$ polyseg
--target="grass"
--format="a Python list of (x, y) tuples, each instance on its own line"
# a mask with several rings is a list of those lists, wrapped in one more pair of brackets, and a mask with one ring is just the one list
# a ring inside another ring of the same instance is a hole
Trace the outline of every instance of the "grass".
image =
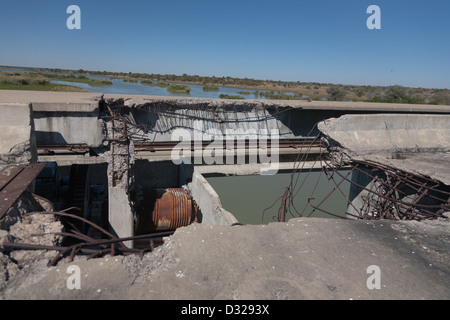
[(171, 92), (172, 93), (177, 93), (190, 94), (191, 88), (188, 86), (186, 85), (174, 84), (167, 87), (167, 91)]
[[(225, 87), (238, 88), (242, 90), (255, 90), (255, 99), (260, 96), (259, 92), (263, 92), (262, 96), (271, 99), (307, 99), (316, 100), (357, 101), (395, 103), (408, 103), (415, 104), (420, 103), (440, 105), (450, 105), (450, 89), (417, 88), (396, 86), (351, 85), (311, 82), (262, 80), (242, 78), (189, 75), (185, 74), (181, 75), (167, 74), (130, 73), (101, 71), (31, 68), (23, 68), (35, 73), (70, 74), (74, 81), (86, 75), (107, 77), (121, 79), (136, 80), (148, 85), (169, 88), (171, 83), (175, 83), (188, 85), (193, 84), (209, 87)], [(190, 93), (182, 89), (178, 90), (171, 88), (172, 92), (185, 94)], [(45, 75), (48, 81), (53, 79)], [(107, 85), (101, 82), (97, 85)], [(271, 91), (275, 93), (266, 93)]]
[(302, 94), (295, 94), (293, 95), (280, 92), (268, 91), (262, 91), (255, 93), (255, 96), (259, 95), (268, 99), (279, 100), (299, 100), (303, 99), (301, 95)]
[(155, 83), (151, 80), (141, 80), (141, 84), (145, 85), (149, 85), (149, 86), (165, 88), (169, 87), (170, 85), (169, 83), (159, 82)]
[(237, 95), (236, 95), (221, 94), (220, 93), (219, 98), (224, 99), (245, 99), (244, 97)]
[(123, 82), (135, 83), (139, 82), (137, 80), (133, 79), (123, 79), (122, 78)]
[(141, 84), (147, 85), (155, 87), (167, 88), (167, 91), (178, 94), (190, 94), (191, 89), (188, 85), (172, 84), (172, 85), (168, 83), (164, 82), (158, 82), (156, 83), (151, 80), (141, 80)]
[(77, 87), (67, 85), (63, 85), (50, 83), (50, 79), (41, 74), (20, 72), (0, 71), (0, 90), (22, 90), (45, 91), (52, 91), (75, 92), (86, 92), (82, 89)]
[(83, 76), (79, 76), (77, 77), (73, 75), (47, 75), (50, 80), (62, 81), (69, 82), (83, 83), (87, 84), (91, 86), (100, 87), (98, 86), (112, 85), (112, 81), (104, 79), (101, 79), (87, 78)]
[(219, 87), (215, 86), (209, 86), (205, 85), (204, 87), (203, 85), (203, 91), (218, 91), (220, 90)]
[(0, 84), (0, 90), (21, 90), (42, 91), (50, 91), (71, 92), (87, 92), (81, 88), (71, 86), (63, 85), (52, 84), (42, 85), (10, 85)]

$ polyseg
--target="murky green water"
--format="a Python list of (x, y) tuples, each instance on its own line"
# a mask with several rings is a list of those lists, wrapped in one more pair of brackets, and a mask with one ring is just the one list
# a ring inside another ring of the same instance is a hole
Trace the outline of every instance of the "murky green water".
[[(234, 215), (241, 224), (266, 224), (270, 222), (277, 221), (278, 211), (281, 205), (281, 197), (291, 181), (291, 174), (285, 173), (281, 173), (271, 176), (254, 175), (246, 176), (210, 177), (206, 179), (215, 190), (219, 196), (223, 207)], [(318, 217), (337, 218), (326, 213), (315, 209), (308, 204), (309, 197), (311, 204), (333, 214), (344, 216), (347, 206), (347, 200), (335, 186), (343, 179), (338, 176), (334, 176), (336, 183), (328, 179), (323, 171), (312, 171), (308, 174), (302, 173), (293, 177), (297, 179), (297, 187), (295, 191), (299, 190), (294, 199), (289, 212), (286, 213), (286, 220), (301, 215), (305, 217), (311, 213), (311, 217)], [(350, 185), (348, 181), (343, 181), (338, 187), (348, 196)], [(349, 171), (340, 171), (345, 177)]]

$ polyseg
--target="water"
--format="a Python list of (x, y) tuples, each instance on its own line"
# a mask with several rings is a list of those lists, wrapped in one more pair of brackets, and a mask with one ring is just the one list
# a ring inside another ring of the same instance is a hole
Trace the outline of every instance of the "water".
[(12, 68), (2, 67), (1, 69), (0, 67), (0, 71), (4, 71), (19, 72), (31, 73), (31, 71), (18, 68)]
[[(101, 76), (91, 76), (87, 75), (86, 78), (101, 79), (106, 79), (112, 81), (112, 85), (107, 85), (98, 87), (83, 83), (54, 80), (50, 81), (51, 83), (65, 85), (74, 86), (94, 93), (113, 94), (147, 95), (164, 96), (172, 96), (206, 98), (215, 99), (219, 99), (221, 94), (241, 96), (246, 99), (255, 99), (254, 90), (249, 89), (226, 87), (218, 87), (220, 91), (203, 91), (203, 85), (186, 84), (191, 88), (190, 94), (184, 94), (174, 93), (167, 91), (167, 88), (155, 87), (142, 84), (138, 81), (137, 83), (125, 82), (121, 79), (110, 79), (109, 77)], [(18, 68), (0, 68), (0, 71), (5, 71), (34, 72)], [(258, 95), (257, 99), (268, 99)], [(238, 92), (249, 92), (249, 94), (241, 94)], [(296, 95), (293, 93), (284, 93), (287, 94)], [(175, 84), (177, 83), (170, 82), (170, 84)], [(66, 74), (57, 74), (60, 75), (68, 75)]]
[[(240, 223), (247, 224), (266, 224), (270, 222), (277, 221), (278, 211), (281, 204), (281, 197), (291, 180), (291, 174), (287, 173), (281, 173), (271, 176), (254, 175), (246, 176), (210, 177), (206, 179), (219, 195), (223, 208), (232, 213)], [(305, 217), (313, 211), (312, 217), (316, 217), (337, 218), (325, 213), (314, 209), (308, 205), (308, 198), (313, 198), (310, 203), (324, 210), (344, 217), (347, 206), (347, 200), (337, 189), (333, 190), (335, 183), (327, 178), (323, 172), (317, 171), (311, 171), (308, 176), (304, 172), (300, 175), (297, 186), (300, 191), (295, 197), (293, 202), (296, 209), (300, 213)], [(339, 186), (348, 197), (350, 182), (345, 181)], [(333, 191), (329, 197), (321, 205), (320, 202), (332, 191)], [(288, 211), (286, 215), (286, 221), (293, 217)], [(295, 217), (299, 216), (291, 206), (291, 211)], [(339, 183), (341, 179), (334, 178)], [(347, 171), (340, 171), (345, 175)], [(304, 180), (304, 184), (300, 187)]]
[[(99, 78), (111, 80), (113, 85), (108, 85), (96, 87), (83, 83), (60, 81), (51, 81), (51, 83), (58, 84), (75, 86), (95, 93), (112, 94), (150, 95), (163, 96), (178, 96), (219, 99), (221, 94), (234, 95), (242, 96), (246, 99), (255, 99), (254, 90), (250, 90), (238, 88), (223, 87), (219, 87), (219, 91), (203, 91), (203, 85), (187, 84), (191, 89), (190, 94), (182, 94), (169, 92), (167, 88), (155, 87), (142, 84), (138, 80), (138, 83), (125, 82), (121, 79), (111, 79), (103, 77), (92, 76), (88, 78)], [(243, 90), (251, 93), (247, 95), (240, 94), (237, 92), (242, 92)]]

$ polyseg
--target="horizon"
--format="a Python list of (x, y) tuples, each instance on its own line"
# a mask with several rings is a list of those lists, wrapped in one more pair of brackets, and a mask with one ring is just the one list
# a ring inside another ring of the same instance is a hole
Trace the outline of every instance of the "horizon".
[[(363, 85), (365, 84), (357, 85), (349, 83), (330, 83), (320, 82), (298, 81), (292, 81), (269, 79), (245, 78), (229, 77), (236, 79), (247, 79), (259, 81), (266, 81), (292, 83), (298, 83), (296, 82), (305, 83), (317, 83), (323, 85), (333, 85), (340, 86), (338, 85), (347, 86), (361, 86), (384, 87), (401, 86), (407, 88), (419, 88), (429, 90), (437, 89), (438, 90), (450, 90), (450, 89), (446, 88), (420, 87), (415, 87), (405, 86), (397, 84), (387, 85)], [(71, 71), (76, 72), (80, 70), (75, 69), (53, 68), (26, 66), (12, 66), (0, 65), (0, 68), (25, 69), (58, 69), (64, 71)], [(106, 70), (87, 70), (83, 69), (84, 73), (95, 72), (119, 73), (128, 74), (133, 72), (110, 71)], [(174, 75), (175, 76), (180, 77), (184, 76), (181, 74), (158, 74), (164, 76)], [(187, 76), (212, 77), (214, 76), (196, 75), (187, 74)], [(140, 74), (144, 74), (150, 75), (153, 73), (146, 73), (140, 72)], [(219, 77), (216, 76), (216, 78), (222, 78), (222, 76)], [(230, 76), (223, 76), (225, 78)], [(139, 74), (137, 71), (136, 74)]]
[[(450, 55), (450, 21), (446, 15), (450, 10), (450, 3), (443, 0), (423, 1), (351, 0), (339, 1), (323, 0), (319, 3), (312, 1), (213, 1), (179, 1), (165, 2), (135, 1), (124, 5), (119, 1), (89, 2), (85, 0), (36, 2), (28, 0), (0, 4), (0, 38), (5, 45), (0, 54), (0, 65), (12, 67), (36, 68), (172, 75), (198, 75), (204, 77), (226, 77), (276, 81), (362, 86), (398, 86), (433, 89), (450, 89), (450, 64), (447, 59)], [(81, 29), (70, 30), (66, 24), (71, 15), (65, 11), (72, 4), (80, 6)], [(370, 5), (379, 5), (381, 29), (369, 29), (365, 22), (372, 16), (366, 12)]]

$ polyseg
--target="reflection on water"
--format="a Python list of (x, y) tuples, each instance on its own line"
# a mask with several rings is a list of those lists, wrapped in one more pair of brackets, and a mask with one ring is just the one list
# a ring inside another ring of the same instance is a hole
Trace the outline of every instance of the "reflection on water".
[[(270, 222), (277, 221), (278, 211), (281, 204), (281, 197), (291, 180), (291, 174), (285, 173), (281, 173), (271, 176), (256, 175), (248, 176), (210, 177), (206, 179), (219, 195), (223, 208), (230, 212), (237, 218), (240, 223), (247, 224), (266, 224)], [(296, 191), (301, 187), (300, 192), (295, 196), (293, 205), (295, 209), (291, 206), (291, 211), (292, 215), (288, 212), (286, 215), (286, 221), (294, 216), (299, 217), (298, 213), (305, 217), (313, 211), (312, 217), (320, 217), (335, 218), (335, 217), (314, 209), (308, 205), (308, 198), (314, 206), (318, 206), (323, 210), (339, 215), (344, 217), (347, 206), (347, 202), (344, 196), (338, 190), (332, 191), (335, 186), (334, 181), (330, 181), (322, 171), (315, 171), (308, 173), (302, 173), (298, 180)], [(348, 197), (350, 183), (345, 181), (339, 186)], [(321, 201), (331, 192), (331, 194), (322, 204)]]
[[(114, 94), (148, 95), (165, 96), (180, 96), (219, 99), (220, 94), (237, 95), (244, 97), (246, 99), (255, 99), (254, 90), (245, 90), (237, 88), (219, 87), (219, 91), (203, 91), (203, 86), (199, 85), (187, 84), (191, 89), (190, 94), (179, 94), (170, 92), (165, 88), (141, 84), (140, 81), (137, 83), (125, 82), (121, 79), (108, 79), (112, 82), (112, 85), (108, 85), (97, 87), (82, 83), (59, 81), (51, 81), (51, 83), (76, 86), (95, 93)], [(237, 93), (243, 91), (251, 93), (247, 95)], [(94, 77), (92, 76), (88, 78), (100, 78), (107, 79), (109, 78), (101, 77)]]
[[(255, 90), (238, 88), (224, 87), (218, 87), (220, 91), (203, 91), (203, 85), (186, 84), (191, 88), (190, 94), (173, 93), (164, 88), (153, 86), (145, 85), (138, 81), (137, 83), (125, 82), (121, 79), (110, 79), (109, 77), (101, 76), (93, 76), (87, 75), (84, 77), (95, 79), (106, 79), (112, 81), (112, 85), (98, 86), (98, 87), (83, 83), (55, 80), (50, 80), (51, 83), (78, 87), (91, 92), (107, 94), (119, 94), (142, 95), (169, 96), (181, 96), (203, 98), (219, 99), (221, 94), (236, 96), (240, 96), (246, 99), (269, 99), (259, 95), (255, 98)], [(4, 71), (33, 72), (33, 71), (17, 68), (11, 68), (5, 67), (0, 69), (0, 71)], [(284, 92), (284, 94), (291, 95), (295, 95), (294, 93)], [(56, 73), (56, 75), (67, 75), (69, 74)], [(170, 84), (176, 84), (171, 82), (170, 82)]]

